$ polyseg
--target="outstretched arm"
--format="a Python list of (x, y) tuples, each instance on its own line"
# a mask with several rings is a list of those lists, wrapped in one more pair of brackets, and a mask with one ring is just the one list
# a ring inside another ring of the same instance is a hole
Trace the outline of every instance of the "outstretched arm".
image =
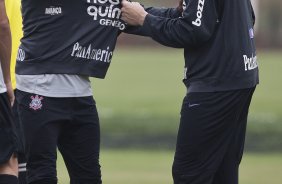
[(183, 0), (180, 0), (178, 6), (175, 8), (163, 8), (151, 7), (145, 8), (145, 11), (152, 15), (161, 17), (172, 18), (177, 18), (181, 16), (182, 16), (183, 8)]
[(184, 1), (184, 5), (187, 5), (183, 12), (183, 16), (179, 18), (174, 19), (156, 16), (150, 14), (144, 10), (142, 6), (138, 3), (131, 3), (124, 0), (122, 2), (122, 19), (131, 25), (140, 26), (146, 30), (146, 35), (151, 37), (156, 41), (162, 44), (167, 46), (181, 48), (194, 46), (199, 45), (209, 40), (214, 32), (215, 28), (218, 23), (218, 17), (216, 9), (213, 1), (209, 0), (189, 0), (189, 5), (187, 0)]
[[(147, 12), (152, 15), (161, 17), (170, 18), (172, 19), (181, 17), (183, 12), (183, 0), (180, 0), (177, 7), (175, 8), (162, 8), (152, 7), (144, 8), (146, 12)], [(127, 33), (132, 34), (143, 36), (149, 36), (147, 32), (142, 26), (128, 26), (123, 32)], [(130, 0), (129, 2), (131, 2)]]
[(9, 23), (6, 13), (5, 2), (4, 0), (0, 0), (0, 56), (1, 66), (3, 74), (4, 80), (7, 90), (8, 95), (10, 99), (11, 104), (13, 104), (14, 100), (14, 95), (11, 82), (10, 70), (11, 50), (11, 35)]

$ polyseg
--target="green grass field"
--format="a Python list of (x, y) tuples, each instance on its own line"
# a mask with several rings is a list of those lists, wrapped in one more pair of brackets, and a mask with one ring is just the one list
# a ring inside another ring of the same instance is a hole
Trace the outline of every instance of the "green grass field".
[[(101, 159), (103, 183), (108, 184), (172, 184), (171, 167), (173, 156), (173, 151), (147, 151), (125, 150), (103, 150), (101, 153)], [(242, 161), (240, 169), (240, 184), (281, 184), (282, 178), (281, 172), (282, 168), (282, 154), (246, 154)], [(68, 175), (61, 158), (61, 156), (58, 161), (58, 168), (59, 184), (68, 184)]]

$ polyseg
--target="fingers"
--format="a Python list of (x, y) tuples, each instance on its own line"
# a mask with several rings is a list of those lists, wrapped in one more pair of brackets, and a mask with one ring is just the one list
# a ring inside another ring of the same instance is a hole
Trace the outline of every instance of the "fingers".
[(137, 2), (133, 2), (126, 0), (122, 0), (121, 5), (122, 3), (122, 7), (121, 10), (124, 11), (122, 10), (126, 11), (129, 7), (130, 8), (134, 6), (138, 6), (141, 4)]
[(133, 3), (126, 0), (122, 0), (122, 4), (121, 2), (122, 6), (121, 11), (122, 11), (122, 15), (121, 19), (126, 22), (128, 22), (126, 23), (130, 22), (130, 13), (129, 13), (131, 6), (129, 6)]
[(132, 3), (126, 0), (122, 0), (122, 4), (121, 2), (122, 6), (121, 10), (122, 12), (122, 18), (121, 19), (125, 21), (124, 19), (126, 18), (127, 13), (127, 9), (128, 9), (130, 4)]
[(130, 2), (132, 1), (122, 0), (121, 5), (122, 3), (122, 8), (125, 7), (129, 6), (127, 5), (129, 4), (133, 2)]
[(121, 12), (122, 10), (122, 15), (121, 19), (130, 25), (136, 26), (141, 25), (143, 25), (144, 20), (147, 13), (144, 9), (140, 4), (141, 3), (135, 2), (129, 2), (126, 0), (122, 0), (122, 5)]
[(14, 94), (11, 98), (10, 96), (10, 101), (12, 108), (13, 106), (15, 101), (15, 97)]
[(12, 106), (13, 106), (15, 99), (14, 93), (11, 82), (7, 82), (9, 83), (6, 83), (7, 92), (11, 105)]
[(13, 106), (15, 99), (15, 98), (14, 94), (12, 90), (7, 91), (8, 93), (8, 95), (11, 106)]

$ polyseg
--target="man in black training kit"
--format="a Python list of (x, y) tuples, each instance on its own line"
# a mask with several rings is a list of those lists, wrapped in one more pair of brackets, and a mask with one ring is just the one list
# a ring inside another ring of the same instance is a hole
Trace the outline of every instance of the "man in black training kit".
[[(71, 184), (102, 184), (99, 160), (100, 142), (100, 132), (98, 115), (92, 93), (89, 77), (104, 78), (112, 59), (115, 46), (118, 35), (126, 29), (126, 25), (121, 19), (121, 0), (68, 0), (52, 1), (22, 0), (23, 29), (24, 33), (18, 52), (16, 68), (17, 90), (16, 94), (18, 105), (19, 116), (23, 126), (26, 143), (27, 169), (27, 184), (57, 184), (56, 163), (56, 147), (61, 152), (68, 170)], [(172, 18), (181, 16), (180, 8), (162, 9), (149, 7), (148, 11), (155, 15)]]
[(18, 167), (17, 154), (18, 150), (17, 141), (17, 137), (15, 132), (15, 128), (13, 120), (11, 106), (14, 101), (14, 95), (12, 87), (10, 71), (11, 47), (11, 35), (9, 23), (6, 12), (5, 4), (4, 0), (0, 0), (0, 65), (1, 63), (0, 72), (0, 184), (18, 184)]
[(140, 26), (147, 31), (145, 35), (164, 45), (177, 48), (184, 48), (185, 64), (185, 75), (184, 82), (188, 91), (182, 105), (181, 116), (173, 167), (173, 178), (175, 184), (238, 184), (238, 169), (243, 152), (248, 110), (253, 93), (258, 82), (258, 69), (253, 30), (254, 16), (250, 0), (235, 0), (231, 1), (217, 0), (185, 0), (183, 4), (183, 15), (175, 19), (165, 18), (153, 15), (146, 11), (137, 3), (122, 2), (122, 19), (131, 25)]

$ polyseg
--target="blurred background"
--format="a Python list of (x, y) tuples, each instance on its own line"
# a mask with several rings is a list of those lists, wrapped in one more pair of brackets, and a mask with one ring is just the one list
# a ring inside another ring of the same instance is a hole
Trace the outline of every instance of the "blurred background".
[[(116, 52), (107, 76), (105, 80), (92, 79), (94, 96), (96, 100), (100, 117), (102, 136), (101, 151), (101, 161), (104, 183), (115, 184), (172, 184), (171, 173), (171, 167), (175, 145), (182, 100), (185, 95), (186, 90), (182, 82), (184, 61), (182, 49), (167, 48), (155, 43), (151, 39), (122, 34), (119, 39)], [(257, 15), (256, 28), (256, 40), (260, 71), (260, 83), (254, 95), (250, 110), (246, 143), (246, 153), (241, 164), (240, 179), (240, 184), (281, 184), (282, 180), (281, 172), (282, 166), (282, 73), (282, 0), (254, 0), (253, 4)], [(155, 6), (174, 7), (178, 5), (178, 0), (139, 0), (146, 6)], [(68, 177), (62, 159), (58, 160), (59, 183), (67, 183)]]

